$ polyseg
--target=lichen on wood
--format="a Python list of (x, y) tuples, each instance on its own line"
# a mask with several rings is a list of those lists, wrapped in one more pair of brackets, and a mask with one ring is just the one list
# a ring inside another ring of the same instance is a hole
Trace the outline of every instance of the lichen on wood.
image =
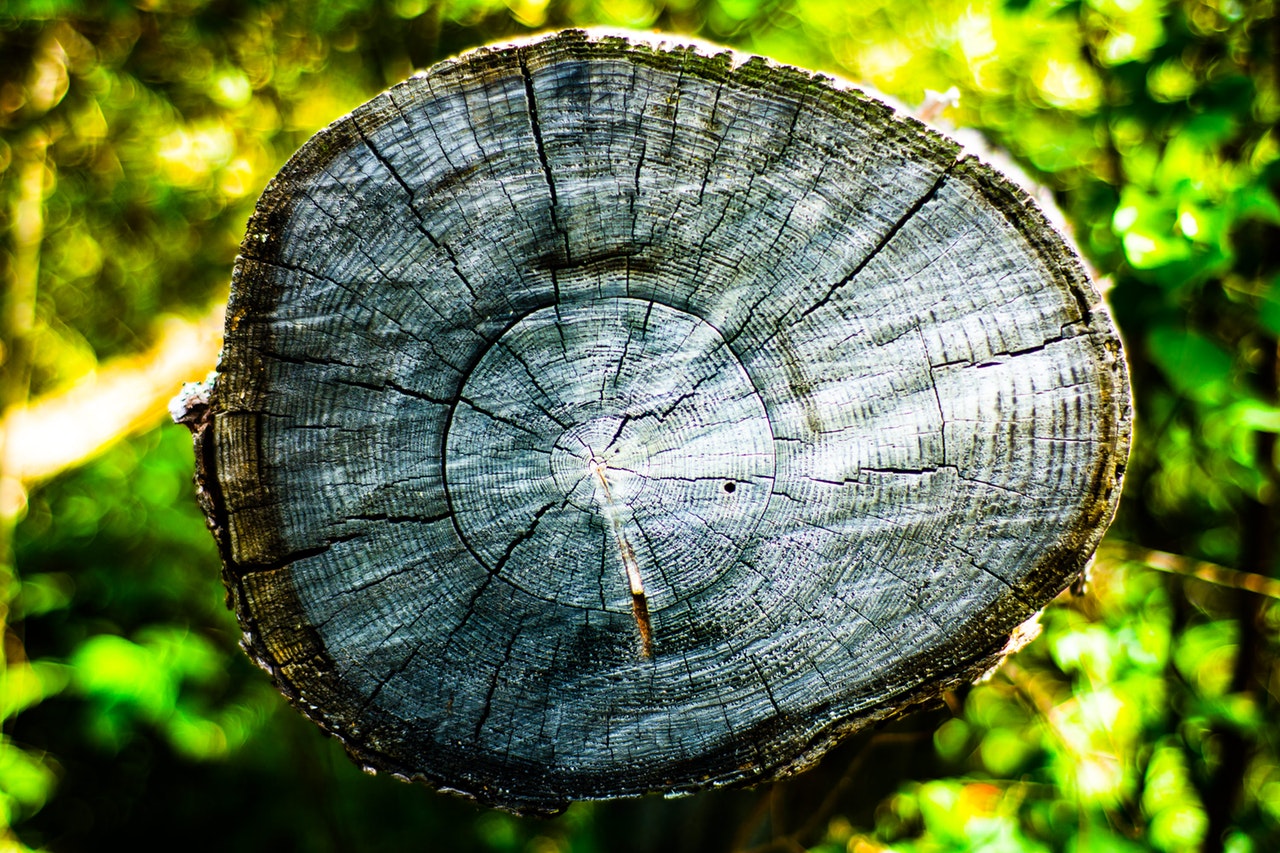
[(360, 764), (517, 811), (552, 812), (575, 800), (678, 793), (772, 779), (808, 766), (842, 736), (977, 678), (1020, 641), (1019, 627), (1081, 574), (1115, 509), (1130, 436), (1128, 389), (1119, 341), (1096, 291), (1071, 250), (1021, 190), (938, 134), (859, 91), (762, 60), (569, 32), (529, 43), (468, 53), (399, 84), (317, 134), (285, 167), (261, 197), (236, 264), (220, 371), (207, 408), (194, 413), (200, 489), (247, 649), (295, 706), (342, 742)]

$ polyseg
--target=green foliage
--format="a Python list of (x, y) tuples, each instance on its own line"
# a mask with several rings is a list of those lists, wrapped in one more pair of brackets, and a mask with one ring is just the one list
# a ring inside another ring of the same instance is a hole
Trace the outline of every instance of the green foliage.
[[(863, 81), (914, 105), (930, 90), (961, 92), (941, 120), (983, 130), (1056, 197), (1126, 336), (1139, 422), (1117, 534), (1145, 546), (1276, 577), (1280, 299), (1280, 78), (1275, 39), (1280, 13), (1272, 0), (1037, 0), (843, 3), (829, 0), (351, 0), (104, 3), (22, 0), (0, 8), (0, 215), (12, 235), (31, 225), (21, 212), (22, 175), (35, 175), (43, 191), (28, 378), (0, 361), (0, 382), (18, 395), (50, 393), (91, 373), (102, 359), (140, 351), (160, 334), (164, 314), (196, 316), (221, 298), (252, 201), (285, 158), (314, 131), (415, 68), (489, 40), (571, 23), (661, 28), (695, 35)], [(578, 806), (553, 823), (521, 820), (360, 773), (288, 707), (235, 647), (240, 632), (223, 605), (216, 555), (190, 494), (191, 453), (183, 431), (167, 427), (118, 444), (97, 460), (32, 489), (14, 536), (19, 578), (3, 591), (12, 628), (0, 692), (0, 824), (17, 827), (0, 844), (90, 850), (100, 838), (127, 837), (144, 846), (334, 850), (423, 846), (503, 851), (727, 848), (734, 837), (747, 846), (833, 851), (1280, 850), (1280, 717), (1273, 674), (1280, 606), (1253, 594), (1154, 573), (1140, 564), (1103, 561), (1090, 593), (1047, 610), (1043, 636), (987, 682), (952, 698), (950, 710), (856, 742), (866, 759), (840, 751), (812, 775), (764, 793), (712, 794), (681, 803)], [(7, 277), (19, 275), (21, 246), (11, 238), (0, 260)]]

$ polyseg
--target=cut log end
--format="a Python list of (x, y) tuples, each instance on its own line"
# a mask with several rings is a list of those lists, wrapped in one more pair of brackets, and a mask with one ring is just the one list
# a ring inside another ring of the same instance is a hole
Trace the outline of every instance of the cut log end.
[(1131, 432), (1127, 380), (1117, 335), (1077, 258), (1024, 194), (944, 138), (870, 98), (791, 68), (575, 33), (464, 55), (398, 85), (320, 133), (293, 158), (260, 199), (236, 268), (220, 375), (207, 407), (183, 407), (196, 436), (202, 498), (249, 651), (296, 707), (342, 741), (361, 765), (519, 812), (554, 812), (573, 800), (682, 793), (767, 780), (805, 768), (848, 732), (907, 711), (979, 677), (1028, 638), (1027, 620), (1080, 575), (1114, 512)]

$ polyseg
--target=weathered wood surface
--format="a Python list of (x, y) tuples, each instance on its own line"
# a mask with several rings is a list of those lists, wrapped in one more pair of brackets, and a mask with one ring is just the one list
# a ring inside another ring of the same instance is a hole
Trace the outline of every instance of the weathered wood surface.
[(518, 47), (473, 52), (398, 85), (315, 136), (268, 187), (249, 226), (234, 279), (221, 372), (197, 436), (202, 490), (247, 648), (299, 709), (341, 740), (361, 764), (516, 810), (552, 811), (574, 800), (675, 792), (768, 779), (809, 765), (844, 734), (972, 680), (1000, 659), (1023, 622), (1081, 574), (1116, 506), (1129, 437), (1128, 391), (1119, 341), (1081, 264), (1021, 192), (939, 135), (862, 94), (791, 69), (572, 33)]

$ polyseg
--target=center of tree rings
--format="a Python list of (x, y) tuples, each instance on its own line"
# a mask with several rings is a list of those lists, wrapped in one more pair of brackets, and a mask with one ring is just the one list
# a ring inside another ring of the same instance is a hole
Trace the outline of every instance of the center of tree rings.
[(770, 499), (775, 465), (772, 434), (765, 407), (738, 359), (715, 328), (691, 314), (644, 300), (617, 298), (588, 303), (545, 307), (522, 317), (484, 353), (465, 382), (449, 423), (444, 473), (458, 526), (468, 547), (490, 572), (530, 594), (578, 607), (630, 613), (632, 600), (624, 551), (631, 549), (652, 612), (705, 588), (727, 571), (749, 540)]

